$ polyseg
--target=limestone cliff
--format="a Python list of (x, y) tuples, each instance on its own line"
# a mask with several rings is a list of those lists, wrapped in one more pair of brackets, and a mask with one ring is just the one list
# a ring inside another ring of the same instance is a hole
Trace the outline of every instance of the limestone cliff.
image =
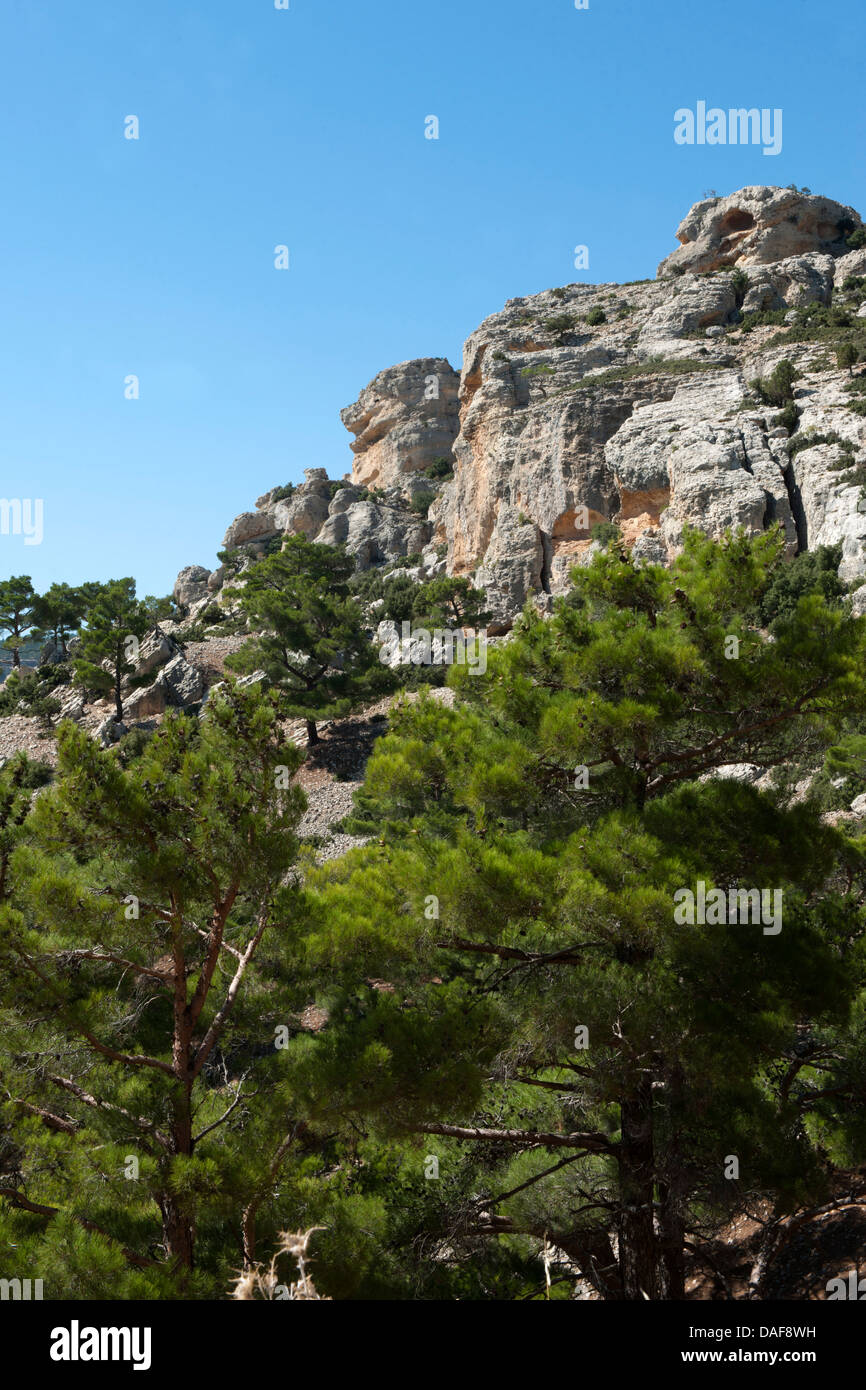
[[(575, 284), (512, 300), (468, 336), (459, 377), (444, 358), (420, 359), (381, 371), (341, 416), (352, 437), (353, 473), (339, 485), (315, 468), (289, 499), (269, 492), (229, 527), (224, 543), (256, 550), (276, 536), (298, 530), (323, 541), (345, 543), (362, 568), (416, 555), (420, 575), (447, 571), (472, 575), (487, 589), (493, 631), (505, 631), (530, 595), (544, 606), (567, 586), (570, 568), (590, 549), (593, 524), (612, 521), (637, 556), (666, 561), (676, 553), (686, 522), (717, 536), (736, 526), (752, 532), (781, 523), (791, 552), (841, 541), (843, 579), (866, 578), (866, 520), (857, 470), (866, 449), (866, 391), (856, 365), (837, 365), (837, 347), (848, 342), (866, 363), (866, 249), (851, 249), (866, 238), (859, 214), (842, 204), (796, 190), (754, 187), (696, 204), (677, 230), (680, 246), (660, 264), (656, 279), (627, 284)], [(793, 398), (784, 412), (756, 386), (785, 358), (795, 366)], [(179, 577), (178, 596), (194, 604), (219, 587), (220, 576), (189, 568)]]

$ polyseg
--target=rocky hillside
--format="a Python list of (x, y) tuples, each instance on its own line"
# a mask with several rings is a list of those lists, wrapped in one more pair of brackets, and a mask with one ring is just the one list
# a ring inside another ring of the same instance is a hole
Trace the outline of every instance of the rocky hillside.
[[(594, 544), (594, 526), (615, 526), (634, 555), (663, 563), (676, 555), (686, 523), (716, 536), (739, 526), (751, 533), (781, 523), (791, 555), (823, 545), (841, 544), (840, 576), (855, 593), (855, 611), (866, 611), (866, 248), (866, 232), (858, 212), (826, 198), (787, 189), (750, 187), (696, 204), (677, 230), (678, 248), (662, 261), (655, 278), (623, 285), (568, 285), (510, 301), (469, 335), (459, 376), (444, 358), (424, 358), (383, 369), (341, 414), (351, 439), (352, 469), (339, 481), (312, 467), (301, 484), (273, 488), (231, 523), (222, 542), (245, 566), (295, 531), (327, 544), (344, 543), (361, 570), (399, 565), (415, 580), (449, 573), (471, 576), (486, 592), (491, 634), (506, 633), (529, 598), (545, 611)], [(162, 622), (144, 640), (135, 677), (126, 682), (123, 726), (104, 700), (86, 706), (80, 691), (65, 681), (54, 692), (63, 714), (89, 726), (107, 743), (129, 727), (149, 728), (169, 706), (197, 709), (244, 638), (227, 618), (229, 566), (183, 568), (174, 587), (180, 620)], [(20, 747), (51, 761), (53, 746), (35, 719), (4, 719), (0, 758)]]
[[(380, 372), (341, 416), (352, 437), (353, 469), (339, 482), (312, 468), (299, 488), (273, 490), (229, 526), (223, 544), (256, 554), (280, 535), (299, 530), (320, 541), (345, 543), (362, 569), (412, 557), (421, 576), (444, 572), (471, 575), (487, 590), (494, 632), (505, 632), (529, 596), (543, 607), (567, 587), (569, 570), (592, 545), (591, 527), (603, 521), (615, 524), (636, 555), (663, 561), (675, 554), (687, 522), (717, 536), (732, 526), (753, 532), (780, 522), (792, 552), (841, 542), (841, 577), (850, 583), (866, 575), (866, 518), (861, 489), (866, 428), (866, 370), (836, 360), (845, 343), (866, 362), (866, 244), (860, 214), (830, 199), (788, 189), (749, 187), (696, 204), (677, 230), (678, 247), (662, 262), (654, 279), (624, 284), (573, 284), (512, 301), (483, 322), (466, 340), (460, 377), (443, 358), (402, 363)], [(193, 616), (220, 594), (225, 572), (193, 566), (180, 572), (174, 594)], [(795, 367), (793, 389), (777, 399), (761, 386), (786, 359)]]

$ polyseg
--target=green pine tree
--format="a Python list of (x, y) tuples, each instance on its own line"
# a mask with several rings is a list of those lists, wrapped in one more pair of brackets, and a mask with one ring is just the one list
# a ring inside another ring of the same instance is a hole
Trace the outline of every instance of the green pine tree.
[[(453, 709), (427, 698), (404, 707), (371, 759), (357, 818), (375, 842), (310, 875), (308, 958), (330, 1000), (331, 1024), (297, 1063), (294, 1084), (310, 1112), (361, 1128), (402, 1156), (402, 1187), (415, 1193), (413, 1221), (393, 1219), (386, 1243), (404, 1240), (407, 1279), (417, 1245), (453, 1261), (471, 1261), (490, 1285), (508, 1257), (525, 1259), (523, 1293), (544, 1284), (539, 1255), (549, 1241), (605, 1299), (683, 1298), (688, 1244), (701, 1252), (721, 1219), (767, 1197), (782, 1212), (823, 1193), (828, 1151), (839, 1161), (864, 1161), (866, 1064), (863, 1028), (864, 844), (823, 823), (817, 807), (710, 774), (729, 763), (816, 764), (843, 724), (864, 710), (864, 625), (815, 593), (803, 595), (768, 641), (753, 618), (781, 560), (784, 539), (776, 532), (714, 544), (692, 533), (673, 569), (638, 568), (610, 550), (574, 574), (575, 589), (547, 622), (528, 610), (512, 640), (494, 653), (485, 679), (451, 674), (462, 701)], [(707, 890), (781, 892), (781, 920), (682, 924), (675, 905), (703, 882)], [(425, 1156), (438, 1156), (441, 1187), (424, 1180)]]
[(60, 726), (58, 782), (41, 796), (28, 819), (20, 765), (0, 771), (0, 1003), (5, 1040), (1, 1085), (0, 1192), (5, 1199), (1, 1244), (15, 1241), (55, 1297), (220, 1296), (243, 1258), (254, 1259), (257, 1222), (266, 1213), (268, 1239), (275, 1238), (268, 1206), (295, 1132), (273, 1033), (285, 1021), (296, 888), (287, 880), (305, 797), (291, 781), (301, 756), (282, 742), (273, 698), (231, 689), (214, 696), (200, 722), (172, 711), (142, 754), (127, 767), (71, 723)]
[(231, 589), (254, 634), (239, 653), (227, 659), (228, 669), (249, 673), (260, 669), (281, 693), (285, 714), (306, 719), (309, 745), (318, 743), (317, 721), (346, 715), (361, 702), (386, 688), (388, 676), (365, 629), (361, 607), (348, 588), (355, 562), (340, 548), (315, 543), (298, 533), (286, 540), (281, 551), (246, 569), (237, 588)]
[(85, 613), (86, 627), (81, 631), (74, 661), (75, 682), (88, 691), (114, 696), (116, 720), (121, 721), (123, 716), (122, 680), (136, 670), (138, 641), (153, 623), (145, 604), (135, 598), (135, 580), (126, 578), (102, 584), (88, 603)]
[(80, 628), (87, 606), (87, 599), (82, 591), (64, 583), (53, 583), (45, 593), (35, 600), (33, 616), (43, 638), (50, 635), (65, 661), (68, 656), (67, 643), (70, 636)]
[(20, 667), (20, 646), (23, 639), (35, 624), (34, 607), (37, 597), (29, 576), (19, 576), (0, 581), (0, 630), (6, 633), (5, 647), (11, 651), (13, 668)]

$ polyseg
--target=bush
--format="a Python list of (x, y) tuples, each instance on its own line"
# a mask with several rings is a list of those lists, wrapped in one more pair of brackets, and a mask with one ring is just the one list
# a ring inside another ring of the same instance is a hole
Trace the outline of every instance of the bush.
[(591, 528), (590, 533), (591, 540), (599, 543), (606, 548), (611, 544), (621, 539), (621, 534), (617, 524), (607, 521), (594, 524)]
[(740, 267), (736, 267), (732, 272), (730, 276), (730, 283), (735, 295), (735, 301), (738, 309), (742, 306), (749, 286), (749, 277)]
[(546, 331), (554, 335), (561, 341), (563, 337), (572, 331), (575, 325), (575, 320), (572, 314), (561, 314), (547, 318), (543, 322), (543, 326)]
[(783, 426), (791, 435), (796, 430), (801, 415), (801, 411), (794, 401), (787, 402), (784, 408), (779, 415), (775, 417), (774, 424)]
[(272, 503), (288, 499), (292, 497), (296, 489), (296, 485), (292, 483), (287, 484), (278, 488), (272, 493), (271, 498)]
[(772, 633), (779, 623), (793, 614), (800, 598), (808, 594), (820, 593), (828, 603), (840, 600), (846, 591), (837, 573), (842, 553), (841, 543), (833, 546), (821, 546), (814, 551), (801, 553), (788, 563), (780, 565), (763, 595), (760, 606), (760, 620)]
[(114, 754), (123, 767), (127, 768), (145, 752), (153, 736), (153, 731), (138, 728), (134, 728), (122, 736), (113, 750)]
[(411, 511), (421, 516), (426, 516), (430, 506), (435, 499), (436, 494), (428, 490), (423, 490), (416, 493), (413, 497), (411, 503)]
[(857, 347), (848, 341), (839, 345), (836, 351), (836, 360), (839, 367), (850, 371), (858, 360), (860, 355)]
[(861, 226), (854, 231), (851, 235), (846, 238), (846, 244), (850, 249), (855, 250), (863, 248), (866, 244), (866, 228)]
[(769, 377), (756, 379), (750, 384), (757, 393), (764, 404), (782, 407), (793, 400), (793, 384), (798, 375), (792, 362), (786, 358), (779, 362)]
[(447, 479), (453, 477), (453, 466), (452, 461), (445, 457), (437, 457), (428, 467), (423, 470), (424, 476), (434, 481)]
[(599, 307), (595, 307), (586, 315), (586, 323), (590, 326), (596, 326), (607, 322), (606, 315), (604, 311)]

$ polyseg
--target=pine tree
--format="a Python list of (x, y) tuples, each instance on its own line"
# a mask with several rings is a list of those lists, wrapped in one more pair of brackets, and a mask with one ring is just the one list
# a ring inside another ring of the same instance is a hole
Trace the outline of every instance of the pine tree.
[[(435, 1145), (446, 1186), (427, 1200), (406, 1240), (499, 1270), (505, 1249), (528, 1237), (556, 1246), (605, 1299), (683, 1298), (687, 1240), (698, 1249), (720, 1219), (763, 1197), (782, 1210), (822, 1192), (826, 1147), (862, 1163), (866, 1135), (856, 1117), (866, 1095), (863, 1031), (864, 845), (821, 821), (818, 807), (711, 774), (729, 764), (817, 763), (842, 726), (865, 709), (864, 625), (814, 592), (802, 596), (768, 641), (754, 617), (783, 555), (779, 533), (715, 544), (691, 533), (674, 568), (636, 567), (610, 551), (573, 575), (575, 587), (548, 622), (528, 611), (511, 641), (493, 654), (485, 680), (451, 673), (462, 700), (453, 710), (427, 698), (404, 707), (371, 758), (358, 818), (377, 841), (310, 875), (308, 957), (329, 980), (332, 1023), (298, 1067), (294, 1085), (316, 1105), (371, 1129), (381, 1143)], [(675, 905), (703, 884), (709, 893), (781, 892), (781, 919), (679, 922)], [(422, 1149), (405, 1159), (421, 1179)]]
[(339, 548), (311, 542), (299, 533), (286, 540), (281, 551), (248, 568), (242, 575), (242, 585), (228, 592), (235, 594), (253, 635), (240, 652), (225, 662), (230, 669), (250, 673), (260, 669), (281, 694), (285, 714), (306, 719), (309, 745), (318, 743), (317, 720), (344, 716), (365, 699), (387, 687), (388, 677), (364, 627), (361, 607), (349, 590), (348, 581), (354, 570), (354, 561)]
[(18, 576), (0, 582), (0, 630), (7, 633), (6, 648), (11, 651), (13, 668), (20, 667), (20, 643), (34, 625), (34, 607), (37, 597), (29, 576)]
[(116, 720), (123, 721), (122, 679), (136, 670), (137, 643), (151, 624), (151, 616), (143, 603), (135, 598), (135, 580), (127, 578), (102, 584), (88, 603), (85, 614), (86, 626), (81, 633), (74, 663), (75, 681), (87, 690), (114, 696)]
[(475, 588), (468, 579), (462, 576), (440, 576), (421, 585), (415, 598), (414, 615), (431, 626), (481, 629), (489, 619), (490, 613), (484, 609), (485, 597), (483, 592)]
[(4, 1136), (0, 1145), (0, 1193), (5, 1199), (4, 1237), (16, 1240), (58, 1296), (215, 1296), (245, 1255), (254, 1260), (257, 1214), (269, 1201), (294, 1133), (273, 1028), (284, 1021), (295, 889), (288, 880), (304, 798), (291, 780), (301, 756), (283, 743), (273, 699), (230, 689), (213, 696), (200, 723), (172, 711), (140, 757), (127, 767), (71, 723), (60, 726), (58, 783), (39, 798), (29, 820), (17, 770), (0, 772), (0, 949), (5, 1055), (2, 1070)]
[(64, 583), (53, 583), (45, 593), (37, 598), (34, 604), (33, 616), (42, 636), (51, 635), (64, 661), (68, 658), (67, 643), (70, 636), (80, 628), (88, 603), (82, 591)]

